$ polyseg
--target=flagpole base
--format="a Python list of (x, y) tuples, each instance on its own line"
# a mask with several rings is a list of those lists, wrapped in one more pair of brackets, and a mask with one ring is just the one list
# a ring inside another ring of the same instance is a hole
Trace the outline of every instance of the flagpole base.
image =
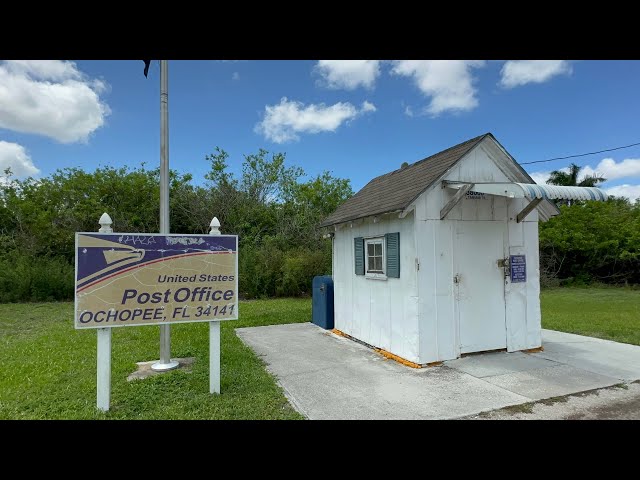
[(152, 364), (151, 369), (157, 372), (162, 372), (169, 371), (175, 369), (179, 366), (179, 362), (178, 362), (174, 360), (170, 360), (169, 362), (165, 363), (158, 361), (156, 363)]

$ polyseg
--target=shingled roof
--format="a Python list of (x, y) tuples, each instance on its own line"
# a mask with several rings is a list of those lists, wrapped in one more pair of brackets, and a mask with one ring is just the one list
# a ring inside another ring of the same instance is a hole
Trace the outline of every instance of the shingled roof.
[(486, 137), (493, 135), (486, 133), (449, 148), (410, 165), (380, 176), (373, 179), (352, 197), (340, 206), (322, 222), (321, 227), (332, 225), (361, 218), (404, 209), (469, 151)]

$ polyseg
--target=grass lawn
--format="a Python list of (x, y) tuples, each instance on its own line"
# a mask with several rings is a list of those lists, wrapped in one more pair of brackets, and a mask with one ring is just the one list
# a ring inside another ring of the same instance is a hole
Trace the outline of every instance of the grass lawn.
[[(159, 326), (113, 328), (111, 412), (99, 413), (95, 408), (96, 370), (96, 333), (92, 330), (76, 331), (73, 327), (73, 303), (0, 304), (0, 419), (45, 418), (85, 419), (100, 418), (133, 419), (301, 419), (291, 407), (272, 377), (267, 373), (261, 360), (235, 336), (234, 328), (308, 321), (311, 316), (311, 302), (308, 298), (240, 302), (240, 320), (222, 323), (221, 395), (209, 395), (208, 346), (208, 327), (206, 323), (172, 325), (172, 357), (196, 357), (192, 372), (174, 371), (140, 381), (126, 382), (127, 375), (136, 369), (135, 362), (158, 358)], [(542, 291), (542, 327), (640, 345), (640, 290), (608, 288), (561, 288)]]
[(73, 303), (0, 304), (0, 419), (101, 419), (298, 419), (302, 418), (289, 404), (271, 375), (267, 373), (261, 360), (235, 336), (234, 328), (309, 321), (311, 317), (311, 303), (309, 299), (279, 299), (263, 301), (240, 302), (238, 321), (222, 322), (221, 395), (209, 395), (208, 342), (208, 323), (200, 323), (172, 325), (172, 357), (196, 357), (191, 373), (176, 371), (128, 383), (125, 377), (136, 369), (135, 362), (157, 359), (159, 354), (159, 326), (114, 328), (112, 334), (112, 380), (111, 411), (100, 414), (95, 408), (96, 396), (96, 331), (75, 330), (73, 326)]
[(640, 345), (640, 290), (635, 290), (623, 288), (558, 288), (543, 291), (541, 296), (542, 324), (543, 328), (562, 331), (632, 344)]

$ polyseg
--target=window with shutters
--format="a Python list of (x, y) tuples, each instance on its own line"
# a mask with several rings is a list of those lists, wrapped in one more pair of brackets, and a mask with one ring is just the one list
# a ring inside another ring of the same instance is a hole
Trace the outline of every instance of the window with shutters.
[(365, 258), (366, 276), (377, 278), (386, 278), (386, 261), (384, 237), (378, 237), (376, 238), (370, 238), (365, 240)]
[(383, 236), (365, 238), (361, 237), (354, 238), (354, 267), (356, 275), (363, 275), (368, 278), (375, 279), (400, 278), (400, 232), (387, 233)]

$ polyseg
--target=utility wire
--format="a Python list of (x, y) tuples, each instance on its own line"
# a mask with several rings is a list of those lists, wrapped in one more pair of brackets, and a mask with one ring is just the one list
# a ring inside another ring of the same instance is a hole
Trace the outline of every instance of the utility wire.
[(529, 162), (523, 162), (519, 164), (521, 165), (532, 164), (566, 159), (586, 156), (596, 154), (618, 150), (628, 148), (634, 146), (640, 145), (640, 142), (634, 143), (629, 145), (623, 146), (592, 152), (580, 154), (561, 157), (557, 157), (544, 160), (533, 161)]

